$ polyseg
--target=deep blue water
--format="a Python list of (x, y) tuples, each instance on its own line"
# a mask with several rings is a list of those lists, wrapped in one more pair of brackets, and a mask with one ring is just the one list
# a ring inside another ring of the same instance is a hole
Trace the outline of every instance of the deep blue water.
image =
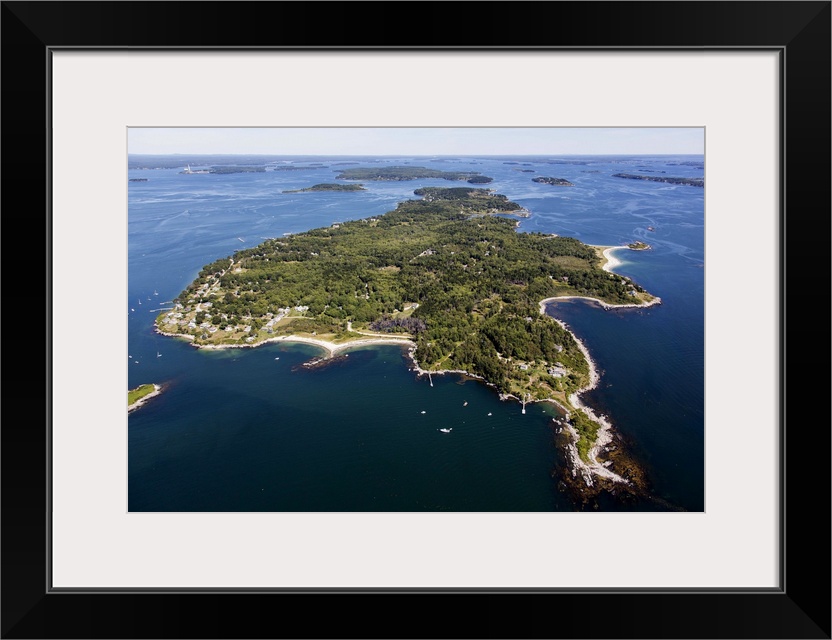
[[(286, 190), (334, 180), (337, 158), (294, 159), (304, 170), (222, 175), (180, 175), (181, 169), (128, 170), (128, 178), (147, 178), (147, 182), (129, 182), (128, 384), (162, 383), (165, 392), (128, 417), (129, 511), (567, 511), (576, 508), (553, 480), (561, 465), (551, 431), (552, 408), (532, 405), (523, 416), (517, 403), (501, 402), (490, 387), (455, 375), (435, 376), (433, 386), (411, 373), (403, 350), (392, 345), (352, 350), (346, 359), (319, 370), (292, 369), (319, 352), (308, 345), (279, 345), (211, 352), (153, 333), (153, 318), (194, 279), (202, 265), (268, 238), (385, 213), (421, 186), (459, 186), (449, 181), (364, 182), (367, 192), (282, 194)], [(695, 187), (613, 178), (612, 173), (666, 172), (645, 175), (701, 177), (702, 168), (675, 163), (704, 160), (701, 156), (613, 157), (572, 158), (585, 164), (550, 164), (543, 158), (363, 158), (358, 161), (478, 171), (495, 179), (491, 187), (532, 211), (518, 229), (573, 236), (588, 244), (619, 245), (641, 238), (654, 248), (649, 252), (617, 251), (621, 272), (662, 298), (664, 304), (653, 308), (606, 311), (585, 301), (560, 302), (548, 308), (584, 341), (603, 373), (600, 385), (584, 399), (611, 419), (646, 469), (657, 500), (631, 504), (599, 500), (603, 510), (704, 509), (704, 189)], [(536, 175), (562, 177), (576, 184), (572, 188), (532, 183)]]

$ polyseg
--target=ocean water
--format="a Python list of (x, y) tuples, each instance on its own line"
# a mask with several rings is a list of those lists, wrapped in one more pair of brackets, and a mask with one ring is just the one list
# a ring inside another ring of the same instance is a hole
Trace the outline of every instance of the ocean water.
[[(146, 178), (147, 182), (129, 182), (128, 231), (128, 387), (151, 382), (164, 384), (165, 392), (128, 416), (128, 507), (130, 511), (570, 511), (578, 508), (557, 485), (563, 463), (555, 446), (550, 406), (528, 405), (524, 416), (517, 402), (501, 402), (492, 388), (454, 374), (433, 377), (433, 386), (412, 372), (404, 349), (394, 346), (362, 347), (327, 367), (311, 370), (297, 366), (320, 353), (314, 346), (286, 344), (218, 351), (197, 350), (184, 341), (154, 333), (153, 318), (193, 280), (204, 264), (272, 237), (385, 213), (422, 186), (460, 186), (444, 180), (364, 182), (367, 192), (282, 194), (286, 190), (334, 181), (339, 162), (376, 163), (476, 171), (495, 178), (489, 186), (532, 211), (517, 230), (571, 235), (589, 244), (618, 245), (644, 239), (652, 251), (619, 250), (617, 272), (629, 276), (664, 301), (659, 307), (605, 311), (591, 302), (575, 300), (550, 304), (547, 311), (566, 322), (591, 352), (602, 373), (601, 383), (583, 399), (610, 419), (646, 470), (654, 497), (631, 504), (603, 496), (591, 507), (609, 511), (704, 510), (704, 188), (613, 178), (612, 173), (700, 177), (703, 156), (591, 157), (580, 158), (497, 157), (467, 158), (274, 158), (300, 170), (220, 175), (180, 175), (181, 168), (128, 170), (128, 178)], [(575, 187), (555, 187), (530, 181), (536, 175), (568, 178)]]

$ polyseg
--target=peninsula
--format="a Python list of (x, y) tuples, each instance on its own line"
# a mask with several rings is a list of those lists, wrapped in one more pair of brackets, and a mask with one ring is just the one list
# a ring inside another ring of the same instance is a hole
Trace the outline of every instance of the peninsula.
[(329, 192), (336, 191), (343, 192), (362, 191), (366, 191), (366, 188), (361, 184), (348, 184), (326, 183), (321, 183), (305, 188), (293, 190), (285, 190), (281, 193), (292, 193), (315, 192), (325, 191)]
[(252, 347), (272, 341), (316, 343), (330, 353), (365, 344), (392, 343), (406, 346), (419, 374), (457, 372), (477, 378), (493, 386), (503, 398), (524, 402), (545, 401), (555, 403), (566, 415), (564, 426), (571, 435), (571, 476), (585, 488), (599, 485), (598, 480), (626, 485), (631, 482), (600, 460), (611, 426), (580, 403), (579, 395), (597, 384), (598, 375), (587, 350), (564, 324), (544, 313), (546, 302), (567, 298), (590, 298), (608, 308), (649, 306), (661, 302), (635, 282), (603, 268), (611, 256), (573, 238), (535, 233), (516, 233), (517, 221), (507, 216), (525, 211), (520, 205), (489, 189), (424, 187), (413, 192), (423, 198), (405, 201), (384, 215), (346, 222), (270, 240), (204, 266), (196, 279), (174, 301), (174, 309), (164, 311), (156, 318), (156, 330), (166, 335), (184, 337), (200, 348)]

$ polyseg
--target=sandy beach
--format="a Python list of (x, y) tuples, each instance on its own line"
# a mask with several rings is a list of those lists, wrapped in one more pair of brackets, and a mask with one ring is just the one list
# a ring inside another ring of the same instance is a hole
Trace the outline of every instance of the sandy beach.
[(601, 266), (604, 271), (612, 272), (614, 268), (623, 264), (620, 260), (613, 256), (612, 252), (621, 249), (629, 248), (625, 246), (613, 246), (605, 249), (602, 254), (607, 261)]
[(332, 356), (339, 352), (344, 350), (363, 346), (392, 344), (401, 345), (416, 346), (412, 340), (404, 338), (376, 338), (358, 339), (343, 343), (335, 343), (319, 339), (297, 336), (282, 336), (267, 340), (257, 344), (263, 344), (267, 342), (296, 342), (316, 345), (328, 351), (329, 355)]
[[(191, 344), (199, 349), (218, 350), (244, 348), (254, 348), (271, 343), (301, 343), (315, 345), (327, 351), (330, 357), (339, 352), (347, 349), (365, 346), (384, 344), (394, 344), (416, 346), (412, 340), (405, 338), (384, 337), (357, 339), (342, 343), (336, 343), (317, 338), (290, 335), (271, 338), (250, 344), (233, 344), (205, 345)], [(187, 338), (193, 340), (192, 336), (181, 334), (163, 334)]]

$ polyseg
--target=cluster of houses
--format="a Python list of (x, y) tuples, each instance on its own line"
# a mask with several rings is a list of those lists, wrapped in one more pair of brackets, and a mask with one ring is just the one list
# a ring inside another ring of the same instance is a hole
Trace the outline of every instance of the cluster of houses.
[[(561, 366), (557, 365), (551, 367), (546, 370), (548, 374), (554, 377), (564, 377), (567, 373), (566, 369)], [(529, 369), (529, 364), (520, 364), (519, 367), (520, 370), (525, 371)]]
[[(229, 334), (237, 331), (242, 331), (249, 334), (252, 329), (251, 325), (238, 325), (227, 324), (222, 328), (223, 321), (227, 322), (228, 317), (223, 313), (217, 327), (211, 320), (215, 319), (207, 312), (214, 304), (210, 302), (197, 303), (193, 310), (193, 317), (185, 318), (184, 311), (188, 311), (181, 304), (177, 303), (175, 308), (165, 316), (164, 324), (171, 325), (179, 325), (193, 330), (200, 328), (212, 334), (221, 329)], [(292, 309), (301, 313), (308, 311), (308, 306), (300, 305), (293, 307), (279, 308), (276, 314), (267, 313), (268, 320), (263, 328), (269, 333), (273, 333), (275, 325), (289, 314)], [(197, 325), (196, 316), (200, 312), (206, 312), (203, 321)], [(246, 342), (252, 342), (255, 338), (247, 337)]]
[[(551, 376), (558, 378), (567, 375), (567, 370), (559, 363), (555, 364), (547, 369), (547, 373)], [(518, 365), (518, 368), (522, 371), (528, 371), (531, 365), (524, 363)]]

